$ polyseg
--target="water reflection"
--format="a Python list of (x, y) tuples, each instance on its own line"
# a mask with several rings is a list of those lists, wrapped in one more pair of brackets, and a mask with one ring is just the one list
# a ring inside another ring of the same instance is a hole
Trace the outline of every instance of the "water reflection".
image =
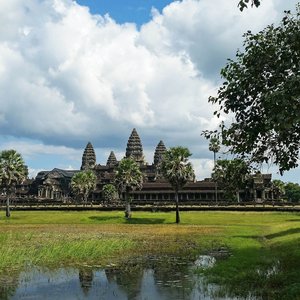
[(18, 285), (18, 274), (12, 273), (8, 275), (5, 274), (0, 277), (0, 299), (3, 300), (7, 300), (11, 298), (14, 295)]
[(81, 286), (82, 289), (85, 295), (87, 296), (89, 291), (92, 286), (94, 275), (94, 274), (92, 269), (80, 269), (79, 272), (79, 279)]
[[(195, 274), (194, 269), (197, 267), (194, 262), (186, 261), (181, 258), (168, 257), (158, 258), (153, 257), (146, 260), (140, 260), (136, 259), (128, 262), (120, 268), (110, 267), (103, 269), (82, 268), (78, 269), (74, 268), (62, 268), (55, 270), (47, 270), (40, 268), (33, 268), (19, 274), (19, 278), (14, 282), (18, 283), (7, 293), (3, 292), (3, 281), (0, 281), (0, 299), (41, 299), (45, 300), (50, 299), (61, 299), (65, 300), (72, 299), (101, 299), (106, 300), (116, 299), (120, 300), (135, 299), (148, 300), (189, 299), (193, 300), (198, 299), (206, 300), (215, 299), (238, 299), (228, 297), (224, 298), (217, 296), (218, 287), (205, 282), (204, 278)], [(210, 260), (206, 256), (204, 260)]]

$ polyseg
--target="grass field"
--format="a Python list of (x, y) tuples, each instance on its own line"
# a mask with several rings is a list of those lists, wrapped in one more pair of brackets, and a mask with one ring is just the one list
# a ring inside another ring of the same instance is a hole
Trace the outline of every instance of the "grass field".
[(300, 299), (300, 213), (210, 212), (181, 212), (182, 223), (178, 225), (174, 224), (175, 213), (168, 213), (134, 212), (132, 220), (128, 221), (123, 218), (124, 212), (64, 212), (60, 211), (20, 212), (13, 212), (10, 219), (4, 218), (4, 211), (0, 215), (0, 273), (14, 270), (18, 271), (27, 265), (55, 266), (82, 265), (106, 265), (112, 263), (118, 264), (130, 257), (134, 256), (152, 254), (168, 254), (189, 256), (193, 257), (200, 253), (208, 253), (221, 247), (227, 248), (231, 254), (229, 258), (219, 261), (213, 269), (203, 271), (211, 281), (226, 285), (233, 294), (243, 295), (250, 290), (254, 290), (267, 299)]

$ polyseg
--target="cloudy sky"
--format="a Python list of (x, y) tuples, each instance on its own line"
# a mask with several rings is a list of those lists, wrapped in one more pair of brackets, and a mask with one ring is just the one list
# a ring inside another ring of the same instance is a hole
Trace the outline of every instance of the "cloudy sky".
[[(32, 175), (41, 170), (49, 170), (55, 167), (66, 169), (76, 169), (80, 168), (83, 149), (90, 140), (96, 151), (98, 163), (105, 164), (110, 150), (114, 150), (119, 160), (124, 156), (127, 141), (132, 129), (136, 128), (141, 138), (148, 163), (152, 163), (154, 149), (161, 138), (167, 147), (180, 145), (189, 147), (193, 154), (192, 159), (199, 180), (210, 175), (212, 164), (212, 154), (208, 150), (208, 142), (200, 135), (203, 130), (215, 128), (220, 120), (213, 117), (214, 108), (207, 101), (208, 97), (215, 94), (221, 81), (219, 71), (225, 64), (227, 58), (234, 58), (236, 50), (242, 47), (242, 34), (248, 30), (257, 32), (269, 24), (276, 23), (282, 18), (284, 10), (295, 8), (296, 0), (263, 0), (260, 8), (250, 8), (241, 13), (237, 7), (238, 0), (185, 0), (179, 1), (156, 0), (0, 0), (0, 149), (16, 149), (23, 155)], [(300, 170), (294, 170), (285, 174), (283, 179), (299, 182)], [(262, 171), (272, 171), (276, 178), (276, 166)]]

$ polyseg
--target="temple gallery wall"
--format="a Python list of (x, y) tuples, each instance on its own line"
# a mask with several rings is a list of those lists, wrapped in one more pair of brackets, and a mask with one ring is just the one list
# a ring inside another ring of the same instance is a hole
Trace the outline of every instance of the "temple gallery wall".
[[(80, 170), (64, 170), (56, 168), (50, 171), (42, 171), (38, 173), (35, 179), (27, 180), (18, 190), (18, 196), (27, 197), (33, 197), (41, 200), (45, 199), (62, 200), (70, 198), (72, 196), (70, 188), (71, 179), (74, 174), (82, 170), (92, 170), (95, 172), (97, 179), (96, 189), (90, 194), (90, 201), (99, 202), (103, 201), (102, 190), (104, 185), (114, 182), (115, 173), (119, 162), (116, 157), (113, 151), (110, 152), (105, 165), (97, 164), (95, 152), (92, 144), (89, 141), (83, 152), (82, 158), (82, 162)], [(145, 179), (142, 190), (132, 192), (133, 201), (141, 202), (172, 201), (174, 198), (174, 193), (170, 185), (164, 179), (159, 176), (159, 172), (157, 167), (162, 158), (166, 148), (163, 141), (159, 141), (154, 151), (153, 164), (148, 164), (145, 160), (142, 143), (140, 137), (134, 127), (129, 137), (126, 148), (125, 157), (131, 157), (136, 161), (144, 175)], [(273, 190), (271, 180), (271, 174), (258, 174), (253, 176), (246, 189), (240, 191), (240, 197), (241, 201), (258, 201), (271, 200), (276, 198), (276, 191)], [(180, 193), (179, 197), (181, 202), (201, 202), (199, 201), (207, 202), (216, 200), (215, 184), (211, 178), (188, 183)], [(218, 189), (218, 200), (224, 201), (223, 191)]]

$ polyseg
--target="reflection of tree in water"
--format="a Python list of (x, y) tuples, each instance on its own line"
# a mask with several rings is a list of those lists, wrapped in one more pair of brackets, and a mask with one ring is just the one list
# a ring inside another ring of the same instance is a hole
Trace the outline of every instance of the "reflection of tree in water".
[(143, 267), (140, 263), (135, 264), (128, 262), (128, 263), (117, 269), (110, 269), (110, 268), (105, 270), (106, 276), (109, 283), (116, 282), (120, 288), (121, 288), (126, 292), (128, 299), (135, 299), (138, 295), (140, 292), (141, 288), (141, 284), (143, 276)]
[(127, 262), (127, 263), (116, 269), (106, 269), (105, 271), (107, 279), (109, 283), (116, 283), (127, 295), (128, 299), (136, 299), (140, 294), (145, 270), (152, 270), (152, 272), (148, 273), (153, 278), (154, 283), (158, 290), (162, 289), (161, 294), (168, 294), (174, 300), (177, 296), (181, 299), (187, 299), (191, 294), (195, 283), (192, 278), (190, 269), (191, 265), (189, 261), (183, 258), (166, 256), (166, 257), (139, 259)]
[(3, 300), (7, 300), (11, 298), (15, 293), (17, 289), (19, 281), (19, 274), (13, 273), (12, 273), (7, 276), (3, 275), (1, 275), (0, 280), (0, 299)]
[(81, 287), (85, 295), (87, 295), (92, 285), (94, 274), (93, 276), (93, 271), (94, 270), (86, 268), (88, 269), (80, 269), (79, 272), (79, 278), (81, 285)]
[(162, 257), (156, 260), (154, 259), (151, 264), (151, 268), (153, 269), (153, 276), (157, 287), (163, 287), (164, 289), (168, 289), (171, 294), (174, 294), (174, 292), (184, 298), (189, 296), (194, 286), (195, 282), (193, 282), (190, 269), (191, 265), (187, 259), (176, 257), (168, 256), (166, 257)]

